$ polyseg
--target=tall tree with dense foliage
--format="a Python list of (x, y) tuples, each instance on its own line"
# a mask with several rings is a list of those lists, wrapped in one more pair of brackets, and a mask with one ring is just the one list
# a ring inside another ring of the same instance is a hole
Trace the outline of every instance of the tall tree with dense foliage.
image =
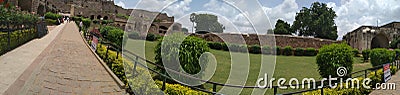
[(198, 14), (192, 13), (190, 16), (190, 20), (193, 24), (196, 23), (195, 29), (196, 28), (195, 32), (201, 31), (205, 31), (217, 33), (222, 33), (225, 28), (222, 24), (218, 22), (218, 17), (214, 15), (210, 14)]
[(295, 20), (292, 26), (293, 32), (295, 32), (300, 36), (312, 36), (318, 38), (329, 39), (336, 40), (338, 36), (337, 33), (337, 27), (334, 22), (334, 20), (337, 16), (332, 8), (327, 7), (326, 3), (314, 2), (311, 6), (310, 8), (303, 7), (296, 15)]
[(278, 34), (291, 35), (292, 33), (292, 31), (290, 29), (290, 24), (289, 24), (286, 22), (280, 19), (278, 19), (275, 25), (275, 29), (273, 30), (274, 34)]

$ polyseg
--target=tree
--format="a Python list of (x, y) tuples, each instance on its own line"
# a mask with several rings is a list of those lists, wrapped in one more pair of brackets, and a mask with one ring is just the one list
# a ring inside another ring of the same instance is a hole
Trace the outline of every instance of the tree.
[(218, 22), (218, 17), (214, 15), (210, 14), (198, 14), (192, 13), (190, 17), (190, 21), (193, 23), (193, 27), (195, 22), (196, 24), (197, 25), (193, 28), (196, 28), (196, 32), (201, 31), (205, 31), (218, 33), (222, 33), (225, 28), (222, 24)]
[(286, 22), (280, 19), (278, 19), (275, 25), (275, 29), (273, 30), (274, 34), (278, 34), (291, 35), (292, 33), (292, 31), (290, 29), (290, 24), (289, 24)]
[(293, 32), (297, 33), (300, 36), (312, 36), (318, 38), (329, 39), (336, 40), (338, 36), (337, 33), (337, 27), (334, 22), (334, 20), (337, 16), (332, 8), (328, 8), (326, 4), (324, 3), (314, 2), (311, 6), (310, 8), (303, 7), (296, 15), (295, 20), (292, 26)]

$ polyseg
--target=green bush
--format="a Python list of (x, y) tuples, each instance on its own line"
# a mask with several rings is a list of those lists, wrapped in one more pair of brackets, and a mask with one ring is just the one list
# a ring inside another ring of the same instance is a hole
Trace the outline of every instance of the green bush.
[(369, 58), (370, 50), (363, 50), (362, 53), (363, 58), (364, 62), (367, 62)]
[(159, 39), (161, 37), (159, 35), (151, 33), (147, 33), (146, 40), (149, 41), (155, 41)]
[(313, 56), (317, 55), (317, 51), (313, 48), (306, 48), (304, 54), (306, 56)]
[(294, 55), (297, 56), (303, 56), (304, 54), (304, 49), (302, 48), (296, 48), (295, 51)]
[(353, 68), (353, 55), (354, 55), (352, 51), (353, 49), (349, 46), (345, 44), (330, 44), (332, 45), (327, 45), (322, 47), (317, 55), (316, 60), (317, 65), (318, 63), (318, 69), (321, 76), (327, 78), (325, 77), (329, 77), (331, 75), (333, 77), (337, 77), (337, 73), (336, 72), (337, 68), (341, 67), (345, 67), (347, 70), (348, 75), (352, 70)]
[[(182, 43), (179, 39), (183, 39), (184, 35), (183, 33), (173, 33), (173, 34), (166, 36), (164, 36), (163, 41), (159, 41), (155, 49), (155, 51), (156, 57), (155, 55), (156, 64), (163, 65), (163, 62), (179, 62), (183, 69), (185, 71), (190, 74), (194, 74), (198, 73), (201, 69), (200, 65), (204, 65), (206, 64), (201, 64), (199, 63), (199, 59), (202, 54), (206, 52), (209, 52), (209, 48), (206, 41), (202, 39), (193, 36), (189, 36), (185, 38)], [(175, 51), (179, 53), (179, 55), (175, 55)], [(162, 68), (156, 68), (163, 72)], [(168, 59), (162, 59), (163, 57)]]
[(49, 19), (56, 20), (62, 18), (62, 16), (61, 15), (49, 12), (48, 11), (45, 15), (45, 19)]
[(130, 32), (128, 35), (129, 38), (134, 39), (140, 39), (139, 33), (137, 32)]
[(46, 24), (49, 25), (58, 25), (59, 24), (57, 20), (47, 19), (45, 19)]
[(37, 37), (37, 31), (33, 28), (31, 29), (29, 29), (19, 30), (11, 32), (10, 37), (10, 44), (8, 44), (8, 34), (5, 32), (0, 32), (0, 55), (1, 55), (9, 51), (14, 49), (23, 44)]
[(259, 54), (261, 53), (261, 47), (258, 45), (252, 45), (248, 47), (248, 49), (250, 53)]
[(235, 44), (229, 43), (231, 44), (227, 44), (227, 47), (228, 45), (230, 50), (228, 51), (235, 52), (245, 52), (247, 49), (248, 48), (244, 45), (239, 44)]
[(223, 49), (223, 45), (225, 44), (218, 42), (208, 42), (208, 46), (212, 49), (220, 50)]
[(373, 67), (388, 63), (392, 62), (394, 57), (395, 57), (395, 52), (393, 51), (388, 50), (388, 49), (381, 48), (378, 48), (371, 50), (370, 54), (370, 58), (372, 66), (375, 66)]
[[(171, 84), (167, 83), (166, 82), (165, 87), (164, 93), (170, 95), (211, 95), (209, 94), (204, 92), (193, 90), (191, 88), (184, 86), (183, 86), (179, 84)], [(162, 87), (162, 81), (155, 81), (158, 86), (158, 87)]]
[(100, 28), (100, 32), (103, 37), (108, 40), (116, 44), (117, 46), (118, 44), (121, 48), (122, 44), (123, 37), (124, 31), (121, 29), (116, 27), (110, 26), (104, 26)]
[(273, 50), (272, 52), (273, 48), (272, 50), (270, 46), (262, 46), (262, 53), (265, 54), (272, 54)]
[(289, 56), (293, 55), (293, 48), (291, 46), (288, 46), (284, 47), (283, 51), (283, 55)]
[(274, 50), (273, 53), (275, 55), (282, 55), (282, 51), (281, 47), (277, 46), (273, 47), (275, 48), (275, 52)]
[(90, 27), (91, 21), (92, 23), (91, 19), (85, 18), (81, 20), (83, 21), (82, 22), (85, 27)]
[(107, 65), (113, 72), (118, 78), (126, 84), (127, 82), (124, 69), (123, 62), (124, 59), (123, 59), (121, 54), (118, 55), (118, 59), (117, 57), (117, 53), (115, 51), (109, 50), (107, 54), (107, 50), (106, 46), (104, 46), (100, 44), (98, 44), (97, 47), (96, 53), (100, 56)]
[(222, 47), (222, 50), (227, 51), (229, 51), (228, 45), (224, 42), (220, 43)]
[(359, 57), (359, 54), (358, 56), (359, 52), (357, 49), (353, 49), (352, 51), (355, 57)]

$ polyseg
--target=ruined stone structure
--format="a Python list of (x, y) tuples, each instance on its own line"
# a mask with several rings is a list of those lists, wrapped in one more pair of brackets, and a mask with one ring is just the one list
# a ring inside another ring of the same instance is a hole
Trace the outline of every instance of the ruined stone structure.
[(393, 22), (379, 27), (375, 26), (362, 26), (348, 33), (343, 37), (343, 41), (345, 41), (351, 46), (354, 48), (359, 50), (360, 51), (368, 49), (379, 48), (388, 48), (391, 41), (399, 37), (400, 35), (400, 22)]
[(174, 23), (174, 16), (170, 17), (165, 13), (152, 12), (145, 10), (136, 9), (132, 11), (131, 17), (128, 22), (130, 22), (127, 24), (128, 28), (132, 26), (133, 30), (128, 32), (136, 32), (140, 33), (141, 36), (145, 36), (147, 32), (150, 33), (161, 35), (164, 35), (167, 31), (171, 31), (173, 32), (177, 31), (181, 31), (181, 29), (182, 25), (178, 23)]
[[(127, 23), (128, 18), (133, 11), (135, 19), (140, 19), (145, 21), (136, 20), (134, 28), (143, 31), (147, 32), (147, 28), (150, 33), (163, 35), (172, 25), (173, 30), (180, 31), (181, 27), (181, 24), (174, 24), (174, 17), (169, 17), (166, 13), (153, 12), (137, 9), (125, 9), (121, 7), (114, 4), (114, 0), (10, 0), (13, 4), (21, 8), (21, 10), (27, 11), (39, 14), (39, 15), (43, 15), (47, 12), (60, 13), (68, 13), (72, 16), (77, 16), (82, 17), (89, 18), (94, 21), (106, 20), (110, 20), (114, 21), (113, 25), (124, 29)], [(132, 31), (132, 26), (128, 26), (127, 29)], [(144, 23), (146, 22), (153, 22), (151, 23)]]
[[(219, 42), (232, 43), (241, 44), (254, 45), (269, 46), (277, 46), (281, 47), (290, 46), (294, 48), (316, 48), (316, 49), (320, 48), (324, 45), (326, 45), (334, 43), (341, 43), (341, 41), (339, 41), (324, 39), (316, 38), (302, 37), (287, 35), (267, 35), (247, 34), (240, 34), (220, 33), (209, 33), (205, 34), (191, 34), (200, 37), (208, 41)], [(275, 41), (275, 43), (271, 42), (269, 41)], [(271, 39), (275, 37), (275, 40)], [(260, 43), (260, 40), (262, 40), (262, 43)], [(221, 37), (222, 38), (224, 39), (222, 41)], [(244, 39), (244, 43), (242, 39)]]

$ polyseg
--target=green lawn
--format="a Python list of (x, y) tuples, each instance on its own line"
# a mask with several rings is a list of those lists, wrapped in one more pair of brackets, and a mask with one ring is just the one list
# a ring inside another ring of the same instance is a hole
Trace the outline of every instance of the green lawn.
[[(276, 56), (276, 64), (274, 73), (273, 77), (277, 79), (280, 78), (284, 78), (288, 80), (291, 78), (296, 78), (300, 79), (305, 78), (309, 78), (322, 79), (318, 72), (317, 68), (319, 68), (315, 62), (315, 57), (301, 56)], [(225, 83), (229, 76), (231, 66), (231, 62), (230, 53), (226, 51), (216, 50), (209, 51), (216, 57), (217, 61), (217, 69), (214, 75), (211, 80), (216, 82)], [(147, 59), (154, 62), (154, 47), (156, 46), (157, 42), (142, 41), (129, 39), (127, 43), (129, 48), (124, 48), (135, 53), (144, 53)], [(261, 58), (261, 54), (250, 54), (250, 69), (248, 78), (246, 84), (248, 86), (254, 86), (256, 81), (259, 77), (258, 78), (258, 73), (260, 68)], [(370, 63), (363, 63), (362, 58), (355, 58), (353, 67), (353, 71), (356, 71), (372, 67)], [(251, 94), (252, 89), (243, 89), (241, 93), (245, 95), (247, 94)], [(297, 90), (289, 89), (287, 90), (278, 90), (278, 93), (292, 92)], [(213, 85), (205, 85), (206, 89), (211, 89)], [(273, 94), (272, 90), (268, 90), (266, 94)], [(139, 47), (144, 45), (143, 44), (147, 45), (144, 47)], [(222, 87), (217, 87), (218, 90)]]

